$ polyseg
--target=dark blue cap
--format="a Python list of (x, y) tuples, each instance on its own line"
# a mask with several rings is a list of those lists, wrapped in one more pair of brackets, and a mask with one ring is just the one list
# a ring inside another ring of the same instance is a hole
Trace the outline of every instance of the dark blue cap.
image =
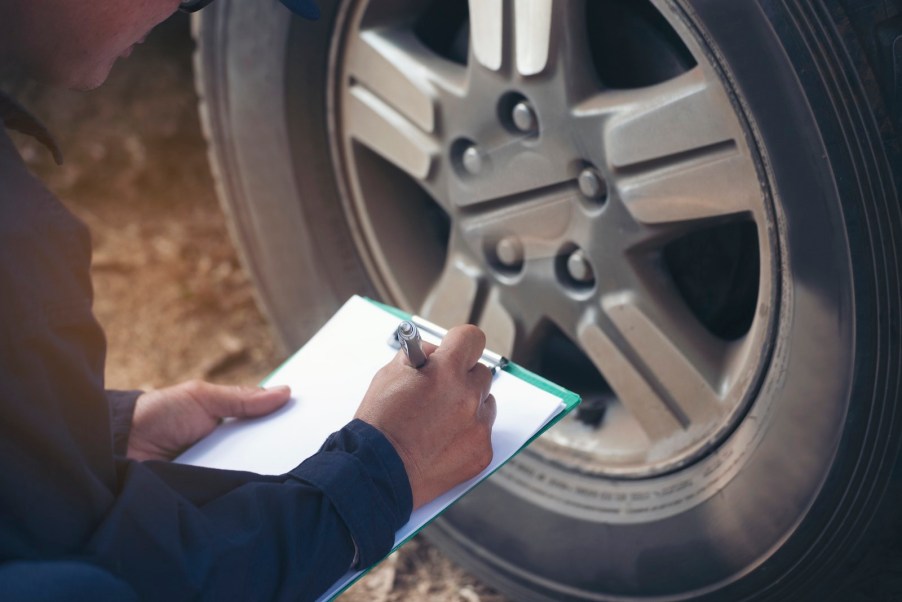
[(320, 10), (314, 0), (280, 0), (282, 4), (288, 8), (293, 12), (307, 19), (316, 20), (320, 18)]
[[(296, 14), (310, 20), (317, 20), (320, 16), (320, 11), (314, 0), (280, 0), (283, 5)], [(181, 11), (190, 13), (195, 12), (203, 8), (212, 2), (212, 0), (182, 0), (179, 7)]]

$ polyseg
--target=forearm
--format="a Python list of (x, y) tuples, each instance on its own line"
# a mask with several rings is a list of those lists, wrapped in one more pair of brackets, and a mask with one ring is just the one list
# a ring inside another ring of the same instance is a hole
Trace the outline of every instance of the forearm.
[(130, 583), (143, 599), (314, 599), (350, 568), (357, 544), (362, 565), (377, 561), (391, 549), (395, 530), (405, 523), (410, 511), (410, 493), (399, 457), (386, 454), (392, 447), (369, 426), (350, 425), (332, 437), (323, 450), (287, 475), (270, 477), (153, 462), (124, 464), (123, 489), (89, 545), (94, 558)]

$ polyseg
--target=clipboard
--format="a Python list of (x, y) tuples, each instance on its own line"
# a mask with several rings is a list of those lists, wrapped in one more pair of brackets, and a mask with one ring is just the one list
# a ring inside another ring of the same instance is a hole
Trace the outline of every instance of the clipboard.
[[(426, 340), (437, 344), (445, 329), (396, 308), (364, 297), (354, 296), (300, 349), (263, 381), (263, 385), (292, 385), (292, 399), (280, 410), (261, 418), (227, 421), (176, 459), (180, 463), (269, 474), (285, 474), (317, 451), (325, 438), (351, 420), (374, 374), (398, 352), (390, 340), (400, 320), (411, 320), (420, 327)], [(497, 414), (492, 436), (493, 462), (480, 474), (414, 511), (409, 521), (397, 533), (391, 553), (405, 543), (471, 489), (503, 466), (506, 462), (576, 407), (580, 400), (579, 396), (489, 351), (480, 361), (499, 368), (492, 389), (496, 402)], [(329, 600), (339, 595), (373, 567), (348, 572), (318, 599)]]

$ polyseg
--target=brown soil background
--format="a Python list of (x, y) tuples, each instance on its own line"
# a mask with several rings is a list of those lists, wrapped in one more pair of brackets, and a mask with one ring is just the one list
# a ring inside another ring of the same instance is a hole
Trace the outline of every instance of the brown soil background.
[[(229, 239), (224, 218), (216, 200), (198, 120), (191, 62), (193, 46), (186, 17), (179, 15), (159, 27), (129, 60), (118, 63), (106, 85), (88, 94), (53, 90), (30, 84), (12, 85), (14, 95), (35, 113), (54, 132), (67, 160), (57, 167), (45, 148), (29, 138), (15, 136), (26, 162), (68, 206), (91, 227), (94, 245), (95, 311), (108, 336), (107, 387), (153, 389), (195, 378), (230, 384), (258, 382), (286, 357), (256, 306), (251, 283)], [(389, 558), (340, 598), (347, 602), (427, 601), (506, 602), (505, 598), (456, 566), (420, 536)], [(902, 601), (902, 539), (893, 535), (869, 553), (848, 586), (836, 592), (836, 600), (856, 602)]]
[[(14, 95), (51, 129), (64, 153), (65, 163), (58, 167), (44, 147), (27, 137), (15, 136), (23, 155), (32, 170), (91, 228), (94, 247), (92, 270), (95, 289), (95, 311), (108, 337), (107, 387), (153, 389), (195, 378), (230, 384), (258, 382), (286, 357), (255, 304), (251, 282), (239, 262), (215, 195), (198, 118), (191, 62), (192, 45), (187, 18), (179, 15), (161, 25), (129, 59), (118, 63), (105, 86), (87, 93), (54, 90), (31, 84), (14, 85)], [(411, 600), (504, 602), (503, 598), (454, 565), (420, 536), (389, 558), (340, 598), (349, 602)]]

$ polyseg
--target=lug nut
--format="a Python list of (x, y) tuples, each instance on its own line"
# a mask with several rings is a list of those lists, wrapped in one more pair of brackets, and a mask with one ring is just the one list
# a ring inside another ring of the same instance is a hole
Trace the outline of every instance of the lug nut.
[(474, 144), (465, 149), (461, 157), (462, 164), (465, 170), (471, 175), (477, 175), (483, 170), (483, 161), (482, 154)]
[(590, 167), (582, 170), (578, 177), (578, 185), (581, 192), (586, 198), (595, 199), (601, 198), (607, 194), (607, 186), (605, 181), (595, 169)]
[(587, 256), (583, 250), (577, 249), (567, 258), (567, 270), (571, 278), (575, 281), (582, 284), (593, 282), (594, 276), (592, 268)]
[(518, 238), (511, 236), (507, 236), (498, 241), (495, 250), (496, 257), (499, 263), (505, 267), (510, 268), (518, 268), (523, 262), (523, 248)]
[(533, 132), (537, 129), (538, 123), (537, 117), (533, 109), (527, 101), (520, 101), (513, 107), (512, 114), (512, 119), (513, 123), (518, 130), (524, 133), (529, 133)]

